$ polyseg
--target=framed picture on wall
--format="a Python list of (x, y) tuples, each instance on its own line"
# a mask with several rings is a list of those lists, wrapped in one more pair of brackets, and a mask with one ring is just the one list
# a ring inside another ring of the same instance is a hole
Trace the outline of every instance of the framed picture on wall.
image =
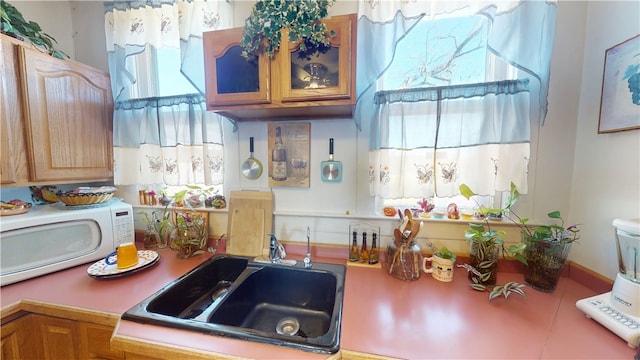
[(310, 159), (310, 122), (269, 122), (268, 127), (268, 139), (269, 143), (268, 148), (270, 156), (269, 163), (269, 186), (274, 187), (278, 186), (289, 187), (310, 187), (310, 169), (309, 165)]
[(636, 129), (640, 129), (640, 34), (606, 50), (605, 55), (598, 133), (608, 133)]

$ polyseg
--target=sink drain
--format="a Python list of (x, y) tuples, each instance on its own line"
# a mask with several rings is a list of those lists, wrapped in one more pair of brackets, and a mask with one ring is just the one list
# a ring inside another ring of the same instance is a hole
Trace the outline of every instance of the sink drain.
[(292, 336), (297, 334), (299, 330), (300, 325), (298, 320), (294, 318), (283, 318), (277, 323), (276, 328), (276, 333), (283, 335), (290, 335)]

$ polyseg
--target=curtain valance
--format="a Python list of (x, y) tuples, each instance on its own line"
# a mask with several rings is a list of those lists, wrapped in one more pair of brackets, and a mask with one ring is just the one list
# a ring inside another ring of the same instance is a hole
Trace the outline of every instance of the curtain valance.
[(518, 80), (508, 80), (482, 83), (446, 86), (437, 87), (419, 88), (397, 90), (377, 91), (373, 102), (377, 105), (385, 103), (404, 102), (435, 101), (449, 99), (478, 97), (490, 94), (514, 94), (525, 91), (529, 91), (529, 79), (522, 79)]

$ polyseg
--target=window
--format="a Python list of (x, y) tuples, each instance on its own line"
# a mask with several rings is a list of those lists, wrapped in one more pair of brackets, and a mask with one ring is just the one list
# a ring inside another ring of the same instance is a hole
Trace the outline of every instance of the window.
[[(475, 98), (479, 90), (465, 90), (465, 86), (477, 89), (493, 86), (499, 80), (516, 80), (517, 69), (498, 58), (490, 51), (487, 42), (490, 23), (485, 16), (476, 15), (471, 17), (452, 17), (440, 19), (423, 19), (398, 43), (393, 61), (377, 82), (377, 99), (379, 107), (380, 127), (377, 140), (380, 150), (369, 153), (373, 181), (372, 192), (376, 200), (376, 210), (388, 206), (419, 208), (418, 201), (430, 197), (437, 208), (444, 208), (453, 201), (461, 208), (477, 207), (476, 201), (485, 206), (501, 207), (501, 191), (485, 191), (494, 187), (484, 186), (477, 192), (488, 194), (471, 201), (455, 195), (459, 183), (469, 183), (477, 159), (468, 150), (477, 146), (488, 161), (494, 161), (496, 169), (499, 162), (513, 164), (498, 158), (499, 153), (503, 158), (505, 150), (498, 150), (496, 145), (512, 142), (501, 134), (519, 126), (512, 124), (493, 123), (491, 119), (514, 115), (517, 119), (522, 113), (528, 120), (528, 95), (525, 108), (518, 112), (499, 113), (503, 101), (496, 99), (498, 93), (482, 93), (480, 98)], [(502, 128), (487, 139), (483, 134), (476, 144), (475, 136), (488, 127)], [(398, 94), (408, 102), (401, 105), (380, 105)], [(528, 160), (528, 143), (519, 149), (523, 164)], [(529, 125), (527, 120), (526, 130), (522, 127), (523, 136), (516, 141), (528, 140)], [(439, 177), (452, 176), (430, 190)], [(457, 92), (452, 98), (442, 97), (443, 91)], [(394, 172), (390, 163), (400, 168)], [(418, 198), (417, 193), (426, 194)]]

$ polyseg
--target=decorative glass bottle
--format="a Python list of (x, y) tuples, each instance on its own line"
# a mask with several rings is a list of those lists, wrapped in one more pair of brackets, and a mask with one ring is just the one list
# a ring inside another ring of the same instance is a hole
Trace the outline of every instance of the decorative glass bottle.
[(359, 259), (359, 252), (357, 242), (357, 232), (353, 230), (352, 237), (353, 235), (351, 248), (350, 250), (349, 261), (353, 262), (357, 262)]
[(371, 249), (369, 252), (369, 256), (368, 263), (371, 264), (377, 264), (379, 261), (378, 251), (377, 244), (377, 234), (373, 232), (372, 237), (372, 242)]

